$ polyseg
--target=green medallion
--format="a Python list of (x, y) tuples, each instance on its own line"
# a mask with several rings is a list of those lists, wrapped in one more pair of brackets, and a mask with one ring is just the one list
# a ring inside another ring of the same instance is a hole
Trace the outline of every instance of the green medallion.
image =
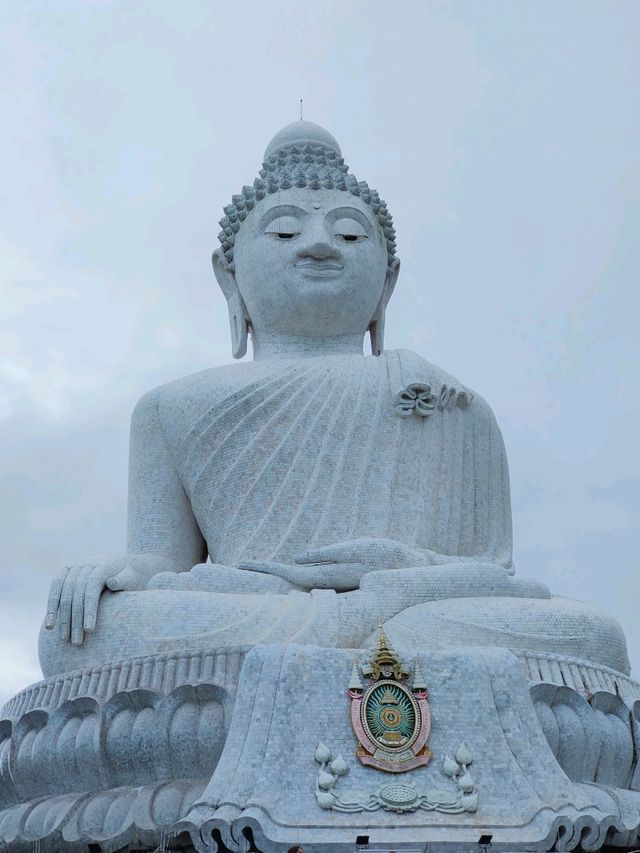
[(395, 681), (385, 680), (374, 685), (363, 698), (362, 709), (362, 720), (365, 730), (375, 744), (384, 749), (402, 749), (412, 742), (419, 730), (420, 722), (420, 713), (416, 702), (408, 690)]

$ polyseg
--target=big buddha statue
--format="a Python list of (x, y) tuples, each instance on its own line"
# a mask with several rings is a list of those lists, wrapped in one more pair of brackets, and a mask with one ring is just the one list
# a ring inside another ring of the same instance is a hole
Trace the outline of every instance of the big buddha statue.
[[(576, 602), (553, 598), (542, 584), (514, 579), (508, 468), (501, 434), (489, 404), (455, 378), (414, 352), (384, 349), (385, 313), (400, 271), (391, 213), (376, 191), (349, 173), (336, 140), (319, 126), (301, 120), (281, 130), (268, 145), (261, 174), (226, 206), (212, 269), (228, 303), (233, 357), (244, 357), (250, 335), (254, 361), (207, 370), (149, 391), (136, 406), (131, 423), (128, 553), (114, 559), (67, 566), (53, 582), (40, 648), (45, 675), (111, 660), (121, 655), (185, 647), (291, 641), (342, 647), (361, 647), (382, 619), (392, 636), (430, 647), (464, 643), (567, 652), (578, 651), (624, 672), (628, 669), (623, 635), (614, 621)], [(368, 333), (373, 354), (363, 355), (363, 342)]]
[[(514, 574), (508, 464), (493, 410), (478, 393), (416, 352), (385, 349), (385, 314), (401, 271), (391, 213), (377, 192), (351, 174), (335, 138), (316, 124), (301, 120), (282, 129), (268, 144), (260, 174), (225, 206), (212, 268), (228, 307), (233, 357), (243, 360), (250, 342), (254, 358), (197, 373), (148, 391), (135, 406), (131, 423), (126, 553), (66, 565), (53, 579), (39, 641), (44, 679), (11, 699), (0, 717), (0, 851), (119, 851), (170, 849), (243, 853), (319, 853), (370, 849), (467, 853), (492, 846), (508, 852), (640, 846), (640, 685), (630, 678), (624, 634), (615, 620), (589, 605), (553, 595), (543, 583)], [(359, 787), (346, 791), (341, 780), (347, 774)]]

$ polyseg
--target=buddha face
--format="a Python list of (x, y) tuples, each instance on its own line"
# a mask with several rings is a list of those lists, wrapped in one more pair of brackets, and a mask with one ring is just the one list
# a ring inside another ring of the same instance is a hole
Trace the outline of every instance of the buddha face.
[[(268, 196), (257, 204), (241, 225), (234, 245), (235, 284), (244, 303), (251, 324), (257, 332), (308, 337), (318, 337), (364, 333), (389, 288), (389, 277), (395, 282), (395, 273), (388, 270), (386, 241), (372, 209), (359, 198), (341, 190), (316, 190), (292, 188)], [(229, 277), (224, 287), (219, 263), (215, 273), (228, 299)]]

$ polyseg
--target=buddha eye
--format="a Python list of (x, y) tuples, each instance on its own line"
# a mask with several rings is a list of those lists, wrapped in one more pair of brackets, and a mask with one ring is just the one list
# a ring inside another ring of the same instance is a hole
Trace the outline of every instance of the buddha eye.
[(334, 236), (340, 241), (353, 243), (360, 242), (367, 239), (367, 234), (362, 224), (356, 220), (349, 217), (343, 217), (334, 222)]
[(362, 241), (367, 239), (367, 235), (347, 234), (341, 234), (337, 233), (335, 236), (347, 242), (351, 242)]
[(275, 239), (282, 240), (290, 240), (300, 235), (300, 231), (273, 229), (267, 229), (265, 233), (270, 237)]
[(265, 231), (268, 236), (274, 239), (281, 240), (291, 240), (300, 234), (299, 224), (295, 218), (291, 216), (280, 216), (269, 223)]

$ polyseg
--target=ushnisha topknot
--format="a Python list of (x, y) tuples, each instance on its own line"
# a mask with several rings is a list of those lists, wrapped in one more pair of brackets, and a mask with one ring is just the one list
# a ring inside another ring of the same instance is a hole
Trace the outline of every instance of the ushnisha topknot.
[(375, 214), (387, 242), (388, 264), (392, 264), (396, 259), (396, 244), (392, 218), (385, 203), (376, 191), (350, 173), (335, 139), (326, 130), (308, 121), (298, 121), (280, 130), (266, 148), (262, 169), (252, 186), (244, 186), (241, 193), (233, 196), (231, 204), (224, 207), (224, 216), (220, 221), (222, 230), (218, 235), (229, 270), (235, 272), (233, 256), (235, 237), (242, 223), (255, 204), (270, 194), (293, 187), (314, 189), (338, 189), (359, 197), (370, 206)]

